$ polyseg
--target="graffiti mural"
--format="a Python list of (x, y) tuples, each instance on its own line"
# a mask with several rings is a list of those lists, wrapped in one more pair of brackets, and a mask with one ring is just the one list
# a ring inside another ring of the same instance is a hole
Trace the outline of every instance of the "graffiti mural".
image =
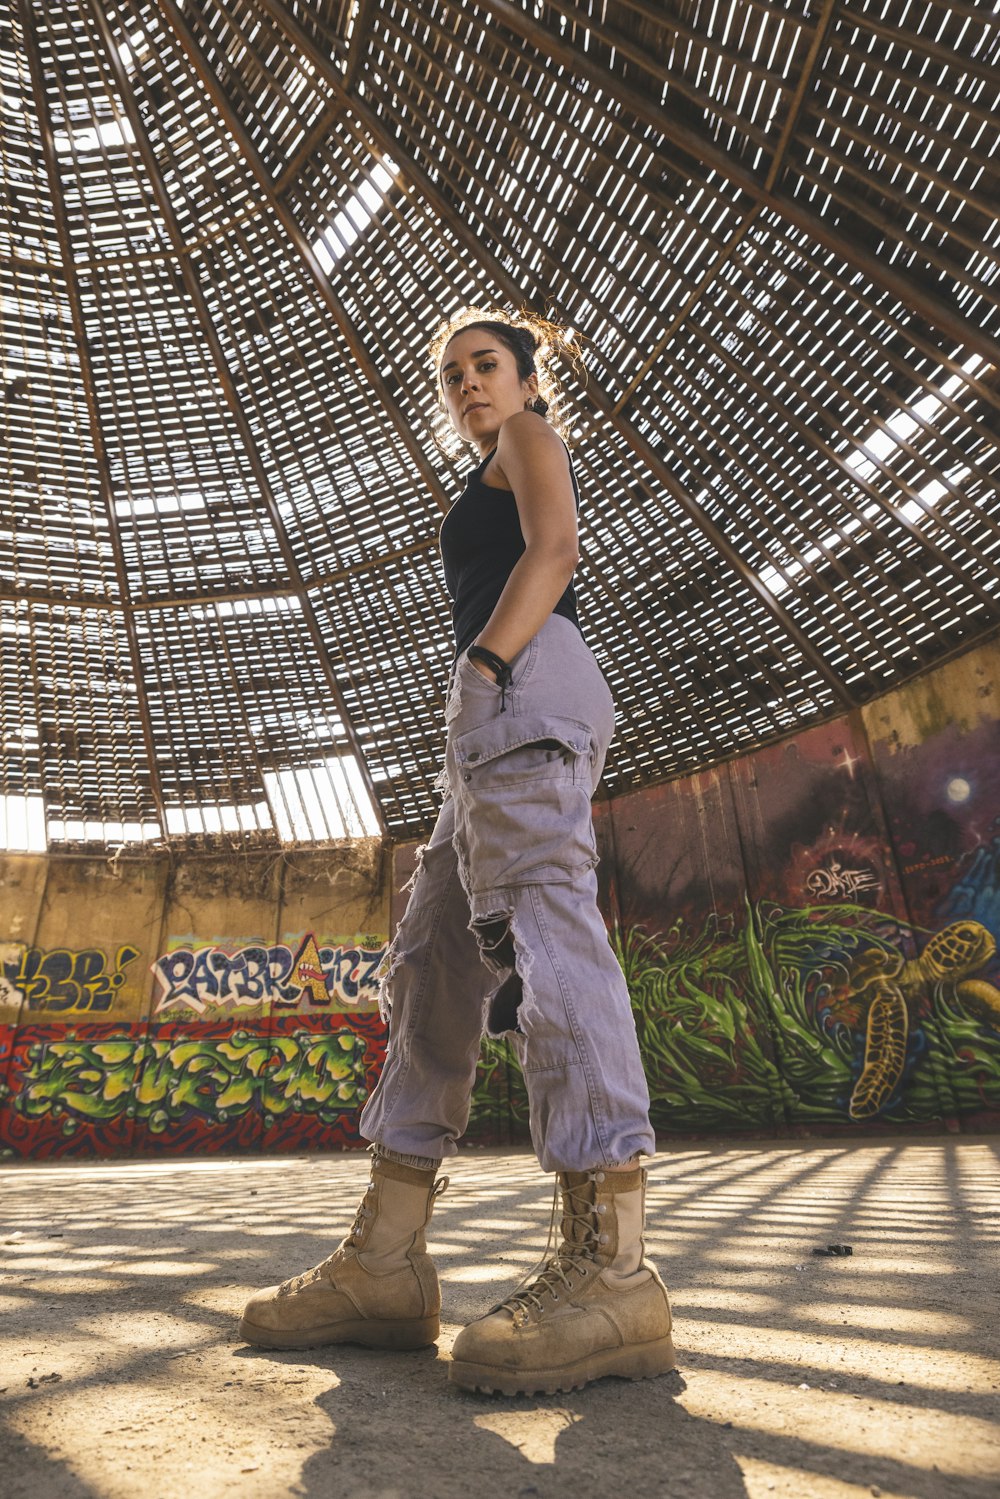
[(614, 865), (602, 888), (611, 935), (629, 983), (657, 1130), (664, 1134), (842, 1132), (863, 1128), (996, 1128), (1000, 1114), (1000, 721), (960, 728), (943, 714), (940, 735), (924, 724), (900, 750), (891, 709), (882, 708), (887, 738), (870, 743), (859, 716), (830, 723), (718, 769), (612, 803)]
[(262, 1006), (269, 1004), (281, 1010), (314, 1007), (337, 1009), (377, 1004), (376, 972), (385, 952), (385, 943), (376, 938), (364, 938), (360, 944), (320, 946), (311, 931), (295, 946), (250, 943), (232, 948), (215, 945), (177, 947), (160, 957), (153, 966), (153, 1014), (179, 1008), (202, 1014), (208, 1009)]
[(941, 917), (971, 917), (991, 928), (995, 932), (1000, 932), (1000, 835), (975, 848), (960, 864), (953, 884), (938, 902), (935, 911)]
[(465, 1138), (472, 1143), (498, 1145), (526, 1143), (530, 1140), (529, 1122), (529, 1102), (522, 1071), (513, 1047), (507, 1039), (484, 1036), (471, 1099), (470, 1116)]
[(874, 871), (867, 869), (856, 869), (844, 868), (838, 859), (832, 859), (825, 865), (819, 866), (810, 871), (805, 883), (808, 893), (815, 897), (828, 898), (838, 896), (852, 897), (865, 890), (878, 890), (879, 883)]
[[(863, 952), (849, 965), (846, 1015), (852, 1015), (859, 1029), (864, 1020), (865, 1036), (864, 1065), (852, 1092), (848, 1111), (853, 1119), (866, 1119), (882, 1112), (893, 1099), (901, 1082), (914, 1020), (932, 1013), (943, 1027), (945, 1043), (954, 1029), (976, 1030), (982, 1027), (1000, 1037), (1000, 991), (992, 984), (973, 976), (995, 956), (997, 945), (991, 934), (977, 921), (955, 922), (930, 937), (917, 957), (907, 960), (901, 951), (873, 947)], [(975, 1038), (972, 1034), (961, 1037), (968, 1044), (956, 1052), (956, 1063), (985, 1062), (985, 1053), (977, 1058), (972, 1046)], [(961, 1074), (961, 1067), (955, 1066), (948, 1082), (953, 1089)]]
[(6, 1114), (0, 1140), (15, 1147), (30, 1138), (33, 1154), (102, 1153), (129, 1138), (136, 1149), (190, 1144), (223, 1151), (257, 1145), (261, 1132), (281, 1128), (287, 1146), (360, 1143), (355, 1121), (384, 1057), (384, 1027), (377, 1016), (360, 1015), (335, 1030), (321, 1020), (286, 1017), (262, 1030), (226, 1025), (165, 1024), (147, 1031), (138, 1026), (82, 1027), (70, 1036), (43, 1025), (21, 1027), (11, 1060)]
[(2, 1002), (9, 1004), (22, 1000), (27, 1010), (96, 1015), (109, 1011), (117, 993), (126, 982), (125, 968), (139, 955), (139, 949), (128, 943), (118, 947), (112, 960), (98, 948), (73, 949), (69, 948), (43, 949), (25, 946), (14, 957), (10, 956), (13, 944), (8, 944), (3, 962), (2, 983)]
[(14, 943), (0, 944), (0, 1008), (16, 1013), (20, 1008), (23, 1001), (23, 994), (15, 985), (12, 975), (16, 975), (20, 970), (23, 945)]
[(926, 1122), (950, 1113), (1000, 1106), (1000, 989), (972, 975), (995, 956), (996, 942), (974, 922), (956, 923), (928, 937), (866, 908), (843, 906), (794, 909), (766, 905), (746, 909), (742, 922), (708, 920), (698, 932), (681, 924), (659, 939), (634, 929), (612, 933), (628, 981), (651, 1093), (654, 1123), (662, 1129), (702, 1131), (795, 1124), (837, 1125), (879, 1117), (886, 1122)]

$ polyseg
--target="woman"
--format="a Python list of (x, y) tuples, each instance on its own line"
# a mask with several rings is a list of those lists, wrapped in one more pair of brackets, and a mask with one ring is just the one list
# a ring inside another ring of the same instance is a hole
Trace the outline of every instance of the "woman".
[(607, 1373), (642, 1378), (673, 1367), (668, 1296), (641, 1243), (645, 1173), (638, 1160), (655, 1149), (628, 991), (598, 908), (591, 804), (614, 727), (612, 695), (578, 628), (572, 577), (577, 561), (577, 489), (567, 448), (549, 421), (539, 388), (547, 342), (526, 321), (466, 314), (438, 335), (435, 364), (443, 402), (454, 431), (477, 449), (481, 460), (441, 529), (444, 570), (453, 606), (457, 653), (447, 705), (446, 796), (430, 842), (421, 850), (411, 896), (387, 960), (382, 999), (390, 1021), (389, 1050), (381, 1079), (361, 1115), (361, 1132), (373, 1142), (372, 1178), (349, 1237), (322, 1266), (252, 1298), (240, 1327), (245, 1339), (260, 1346), (299, 1347), (345, 1340), (394, 1349), (421, 1347), (438, 1336), (440, 1295), (424, 1237), (435, 1197), (448, 1183), (435, 1174), (466, 1128), (482, 1032), (511, 1035), (524, 1071), (532, 1140), (543, 1170), (558, 1172), (563, 1208), (561, 1245), (541, 1275), (458, 1335), (449, 1376), (462, 1386), (513, 1394), (570, 1389)]

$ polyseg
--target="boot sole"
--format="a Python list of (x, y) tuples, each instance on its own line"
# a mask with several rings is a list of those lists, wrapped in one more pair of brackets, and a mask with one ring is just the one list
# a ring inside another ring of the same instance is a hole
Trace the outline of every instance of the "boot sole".
[(431, 1345), (438, 1339), (440, 1328), (439, 1317), (380, 1323), (370, 1320), (334, 1323), (327, 1326), (296, 1331), (284, 1331), (262, 1327), (242, 1319), (238, 1329), (241, 1339), (254, 1346), (278, 1349), (296, 1349), (343, 1343), (355, 1344), (371, 1348), (401, 1351), (414, 1350)]
[(571, 1391), (601, 1377), (610, 1376), (636, 1380), (668, 1373), (677, 1366), (671, 1337), (667, 1336), (648, 1343), (605, 1350), (569, 1365), (551, 1369), (527, 1370), (509, 1370), (453, 1360), (449, 1367), (449, 1380), (465, 1389), (485, 1394), (516, 1395), (551, 1394)]

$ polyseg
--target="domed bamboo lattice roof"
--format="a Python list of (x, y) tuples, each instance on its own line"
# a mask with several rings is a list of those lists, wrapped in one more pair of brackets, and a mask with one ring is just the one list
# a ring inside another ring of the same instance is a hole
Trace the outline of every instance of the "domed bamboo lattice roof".
[(1, 12), (5, 432), (0, 618), (2, 799), (13, 847), (44, 834), (51, 850), (122, 844), (249, 847), (361, 833), (418, 835), (433, 819), (451, 643), (436, 531), (473, 458), (450, 459), (434, 444), (439, 418), (424, 349), (438, 319), (468, 304), (529, 308), (567, 323), (583, 338), (587, 378), (565, 369), (583, 506), (580, 587), (589, 638), (616, 694), (621, 724), (605, 780), (612, 793), (709, 765), (852, 707), (980, 639), (999, 624), (996, 134), (1000, 26), (993, 5), (922, 0), (387, 0), (4, 0)]

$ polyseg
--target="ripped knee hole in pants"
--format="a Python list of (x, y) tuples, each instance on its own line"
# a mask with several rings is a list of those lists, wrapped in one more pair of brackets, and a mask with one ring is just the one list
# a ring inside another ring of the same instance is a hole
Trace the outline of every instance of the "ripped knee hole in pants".
[(484, 963), (499, 975), (503, 975), (502, 982), (489, 1000), (487, 1030), (490, 1035), (497, 1036), (509, 1031), (523, 1032), (519, 1022), (519, 1010), (524, 998), (524, 979), (517, 967), (517, 954), (511, 917), (497, 916), (472, 922), (472, 929), (476, 936)]

